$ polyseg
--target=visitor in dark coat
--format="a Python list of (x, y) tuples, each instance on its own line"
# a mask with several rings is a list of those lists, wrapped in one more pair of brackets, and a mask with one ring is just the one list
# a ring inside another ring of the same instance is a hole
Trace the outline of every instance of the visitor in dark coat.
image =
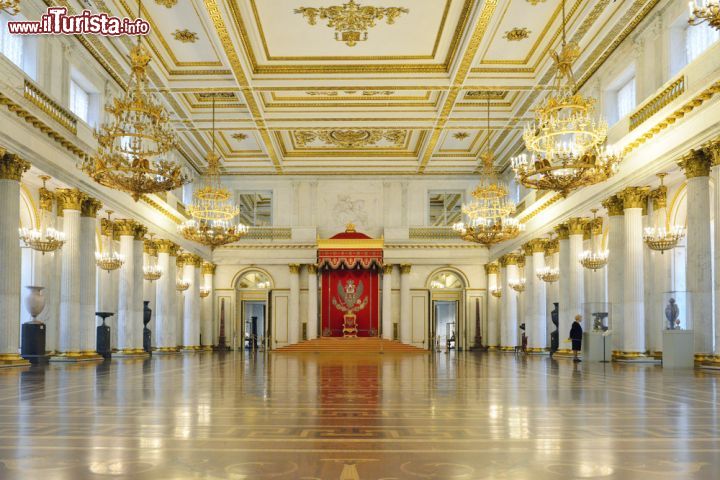
[(578, 362), (582, 361), (578, 358), (578, 354), (581, 349), (583, 330), (581, 325), (582, 315), (576, 315), (570, 331), (569, 337), (572, 343), (573, 357), (573, 362)]

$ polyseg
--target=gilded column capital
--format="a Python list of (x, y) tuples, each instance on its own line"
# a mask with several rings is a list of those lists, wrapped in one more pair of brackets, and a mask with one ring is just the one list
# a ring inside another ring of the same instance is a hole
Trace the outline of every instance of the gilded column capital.
[(711, 158), (706, 149), (693, 149), (681, 158), (677, 163), (684, 172), (687, 179), (695, 178), (696, 177), (709, 176), (711, 163)]
[(154, 241), (156, 245), (157, 251), (160, 253), (167, 253), (171, 256), (176, 256), (178, 252), (178, 245), (173, 242), (169, 240), (163, 239), (159, 239)]
[(597, 217), (589, 220), (588, 224), (591, 235), (597, 235), (602, 234), (603, 228), (603, 217)]
[(640, 208), (647, 209), (647, 201), (650, 191), (649, 187), (627, 187), (616, 195), (622, 200), (624, 209), (635, 208)]
[(141, 224), (136, 222), (136, 226), (134, 232), (134, 240), (139, 241), (144, 241), (146, 235), (148, 231), (147, 227)]
[(308, 273), (312, 275), (313, 275), (317, 274), (318, 268), (319, 267), (315, 264), (309, 264), (307, 265)]
[(135, 230), (138, 223), (131, 219), (119, 219), (115, 221), (115, 229), (119, 236), (135, 236)]
[(210, 262), (203, 262), (202, 266), (202, 270), (201, 270), (203, 275), (213, 275), (215, 274), (216, 266), (218, 266)]
[(176, 262), (176, 266), (178, 269), (182, 269), (185, 263), (184, 255), (186, 254), (182, 253), (176, 252), (177, 254)]
[(178, 256), (178, 266), (180, 266), (180, 262), (182, 262), (182, 266), (191, 265), (197, 268), (200, 268), (203, 262), (202, 258), (198, 255), (187, 252), (185, 252)]
[(56, 195), (58, 199), (58, 210), (81, 210), (83, 201), (87, 199), (87, 195), (76, 188), (70, 189), (65, 188), (56, 190)]
[(521, 245), (522, 255), (525, 256), (532, 256), (532, 248), (529, 242), (527, 242)]
[(500, 264), (496, 262), (492, 262), (492, 263), (485, 264), (484, 269), (485, 267), (486, 274), (490, 275), (491, 274), (495, 274), (495, 275), (499, 274), (500, 270)]
[(548, 240), (542, 238), (538, 238), (529, 241), (528, 244), (530, 247), (532, 253), (544, 253), (545, 251)]
[(393, 269), (393, 265), (391, 264), (384, 264), (382, 268), (383, 272), (384, 275), (392, 274)]
[(624, 215), (623, 200), (617, 195), (612, 195), (601, 202), (602, 206), (607, 209), (609, 216), (619, 216)]
[(667, 204), (667, 186), (662, 185), (657, 188), (653, 190), (649, 193), (649, 196), (652, 201), (653, 209), (654, 211), (658, 210), (662, 208), (666, 208)]
[(526, 258), (523, 254), (519, 253), (517, 253), (517, 265), (520, 267), (524, 267), (526, 264)]
[(411, 264), (401, 264), (400, 266), (400, 270), (401, 274), (408, 274), (411, 272), (412, 266)]
[(157, 256), (158, 251), (157, 246), (157, 242), (151, 239), (147, 238), (145, 239), (144, 240), (144, 253), (145, 253), (152, 256)]
[(499, 258), (499, 262), (502, 267), (506, 267), (509, 265), (518, 265), (519, 260), (521, 257), (520, 255), (513, 253), (510, 253), (503, 255)]
[(102, 202), (97, 199), (89, 196), (83, 200), (81, 204), (81, 217), (95, 218), (98, 212), (102, 207)]
[(40, 209), (48, 212), (52, 212), (53, 208), (53, 204), (55, 199), (55, 196), (53, 192), (42, 186), (39, 190), (39, 194), (40, 202), (39, 200)]
[(299, 274), (301, 266), (299, 264), (291, 263), (293, 264), (288, 264), (288, 267), (291, 274)]
[(100, 223), (101, 233), (104, 236), (115, 236), (116, 231), (115, 230), (115, 226), (113, 221), (106, 218), (102, 218)]
[(581, 217), (573, 217), (568, 219), (567, 223), (568, 229), (568, 235), (583, 235), (584, 233), (585, 227), (588, 223), (588, 219)]
[(16, 154), (7, 153), (4, 149), (0, 149), (0, 179), (9, 180), (20, 181), (24, 173), (28, 171), (31, 165), (28, 161), (22, 159)]
[(559, 241), (556, 237), (555, 239), (547, 240), (545, 244), (545, 254), (547, 255), (551, 255), (559, 252)]
[(562, 223), (560, 224), (555, 226), (554, 229), (557, 235), (559, 240), (568, 239), (569, 237), (569, 229), (567, 223)]
[(711, 161), (711, 165), (714, 166), (720, 165), (720, 138), (710, 141), (704, 148)]

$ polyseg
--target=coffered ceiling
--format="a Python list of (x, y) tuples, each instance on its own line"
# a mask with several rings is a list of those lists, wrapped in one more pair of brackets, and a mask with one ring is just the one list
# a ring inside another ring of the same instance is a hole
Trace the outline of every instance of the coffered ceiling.
[[(470, 174), (477, 170), (477, 156), (490, 142), (502, 167), (521, 147), (521, 131), (551, 79), (549, 52), (560, 45), (561, 0), (354, 0), (211, 0), (144, 0), (142, 13), (154, 27), (147, 40), (153, 53), (153, 85), (165, 100), (181, 139), (183, 156), (201, 172), (204, 168), (204, 155), (210, 143), (212, 101), (215, 95), (217, 139), (225, 173), (230, 174)], [(582, 84), (649, 13), (659, 0), (567, 0), (569, 37), (579, 42), (583, 53), (574, 70)], [(127, 78), (127, 52), (132, 40), (96, 39), (82, 43), (118, 81)], [(366, 37), (357, 22), (329, 24), (330, 18), (341, 9), (375, 7), (389, 10), (358, 11), (369, 15)], [(89, 0), (98, 10), (136, 17), (137, 3), (130, 0)], [(491, 105), (491, 129), (485, 128), (488, 97)]]

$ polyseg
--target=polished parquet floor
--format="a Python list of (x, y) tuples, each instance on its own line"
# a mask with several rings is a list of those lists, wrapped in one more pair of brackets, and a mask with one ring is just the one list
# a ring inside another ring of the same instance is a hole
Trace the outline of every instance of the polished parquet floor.
[(24, 370), (0, 369), (0, 479), (95, 479), (105, 478), (150, 479), (330, 479), (334, 480), (449, 479), (720, 479), (720, 373), (685, 370), (673, 372), (654, 366), (603, 365), (494, 353), (396, 355), (240, 354), (199, 353), (140, 360), (114, 360), (100, 364), (52, 365)]

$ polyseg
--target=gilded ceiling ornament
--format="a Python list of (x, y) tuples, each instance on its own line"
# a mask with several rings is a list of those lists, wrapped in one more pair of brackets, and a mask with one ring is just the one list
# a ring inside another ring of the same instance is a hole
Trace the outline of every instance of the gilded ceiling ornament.
[(407, 133), (405, 130), (350, 129), (335, 129), (331, 130), (302, 130), (293, 132), (296, 144), (299, 146), (304, 147), (316, 141), (346, 149), (353, 148), (359, 148), (374, 145), (383, 140), (392, 143), (393, 145), (400, 146), (404, 144)]
[(455, 132), (457, 133), (453, 134), (453, 138), (454, 138), (461, 141), (469, 137), (469, 134), (466, 132)]
[(362, 6), (353, 0), (349, 2), (340, 6), (313, 8), (300, 7), (294, 10), (295, 13), (303, 15), (310, 25), (316, 25), (318, 18), (328, 21), (327, 26), (335, 29), (335, 39), (342, 42), (351, 47), (362, 41), (366, 41), (368, 37), (368, 29), (376, 26), (376, 21), (385, 19), (388, 25), (392, 25), (401, 14), (410, 13), (408, 9), (400, 7), (384, 7)]
[(505, 98), (509, 92), (506, 90), (470, 90), (465, 93), (465, 98), (470, 99), (478, 98), (484, 100), (488, 99), (495, 100), (501, 100)]
[(538, 5), (539, 3), (543, 3), (547, 0), (527, 0), (527, 2), (534, 6)]
[(0, 0), (0, 11), (4, 11), (13, 16), (20, 12), (19, 4), (21, 0)]
[(172, 34), (175, 39), (183, 43), (194, 43), (199, 39), (198, 34), (187, 29), (180, 30), (176, 29)]
[(509, 31), (506, 31), (503, 37), (509, 41), (518, 41), (523, 40), (529, 37), (531, 31), (524, 27), (520, 28), (516, 27)]
[(159, 5), (164, 6), (167, 8), (171, 8), (177, 4), (178, 0), (155, 0), (155, 2)]
[(340, 92), (334, 90), (330, 91), (324, 91), (320, 90), (318, 91), (310, 91), (304, 92), (309, 96), (338, 96)]
[(242, 141), (248, 138), (248, 137), (246, 134), (238, 132), (239, 133), (232, 134), (231, 137), (232, 138), (239, 141)]

